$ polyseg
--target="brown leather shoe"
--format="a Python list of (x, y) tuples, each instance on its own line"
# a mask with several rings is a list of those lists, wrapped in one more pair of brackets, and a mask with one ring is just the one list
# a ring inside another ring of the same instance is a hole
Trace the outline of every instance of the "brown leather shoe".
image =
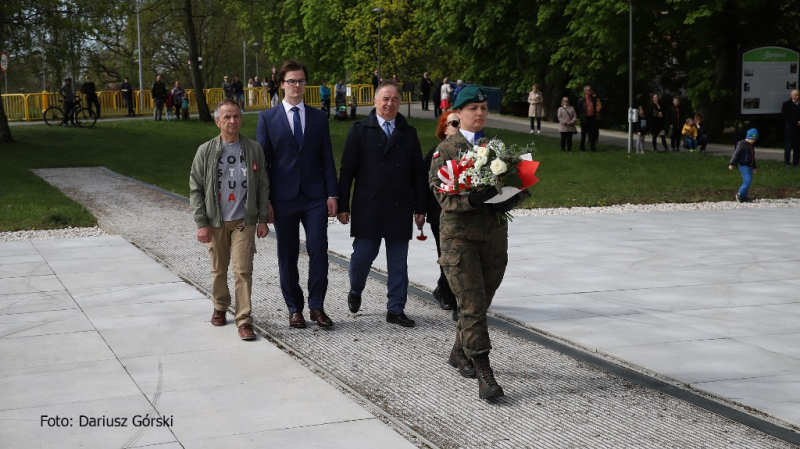
[(211, 324), (217, 326), (222, 326), (227, 324), (226, 315), (226, 311), (219, 311), (215, 309), (214, 309), (211, 320)]
[(327, 328), (332, 326), (334, 324), (331, 320), (326, 314), (323, 309), (310, 309), (310, 319), (316, 322), (319, 327)]
[(303, 313), (290, 313), (289, 319), (289, 323), (290, 327), (295, 328), (306, 328), (306, 322), (302, 314)]
[(256, 338), (256, 335), (253, 329), (251, 324), (242, 324), (238, 329), (238, 333), (239, 337), (243, 340), (252, 340)]

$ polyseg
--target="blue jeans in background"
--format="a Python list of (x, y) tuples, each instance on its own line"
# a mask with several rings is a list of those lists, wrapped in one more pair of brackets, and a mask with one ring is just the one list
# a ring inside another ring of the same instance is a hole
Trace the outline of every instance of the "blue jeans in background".
[(739, 196), (743, 198), (748, 198), (748, 194), (750, 186), (752, 182), (753, 172), (753, 167), (746, 165), (740, 165), (739, 167), (743, 180), (743, 182), (738, 192)]

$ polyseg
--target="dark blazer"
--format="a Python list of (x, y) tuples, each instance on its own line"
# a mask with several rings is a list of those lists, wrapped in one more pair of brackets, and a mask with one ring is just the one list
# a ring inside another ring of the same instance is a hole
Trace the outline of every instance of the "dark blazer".
[[(649, 105), (649, 112), (648, 116), (649, 122), (649, 129), (651, 134), (656, 135), (660, 133), (664, 128), (664, 115), (663, 108), (661, 108), (651, 101)], [(660, 118), (658, 115), (660, 112), (662, 115)]]
[(427, 187), (422, 155), (416, 129), (408, 125), (401, 113), (396, 116), (396, 127), (389, 140), (379, 124), (374, 108), (365, 119), (353, 124), (348, 133), (342, 157), (339, 185), (338, 212), (351, 212), (350, 191), (354, 181), (351, 221), (351, 237), (367, 238), (411, 239), (413, 232), (413, 214), (425, 214)]
[(310, 199), (325, 199), (338, 196), (335, 165), (333, 159), (328, 119), (326, 113), (305, 104), (306, 123), (302, 149), (298, 147), (281, 101), (274, 107), (258, 113), (257, 140), (264, 150), (266, 164), (270, 180), (270, 201), (287, 201), (297, 197), (301, 188), (305, 196)]
[(676, 128), (678, 133), (681, 131), (687, 117), (693, 117), (693, 116), (686, 114), (686, 109), (679, 104), (678, 106), (671, 106), (668, 113), (668, 119), (667, 126), (672, 126), (674, 131)]
[(434, 86), (431, 91), (431, 100), (434, 101), (434, 105), (438, 108), (440, 100), (441, 100), (441, 83), (436, 82)]
[(425, 78), (424, 75), (421, 79), (420, 84), (421, 92), (424, 94), (429, 95), (431, 91), (431, 88), (433, 84), (433, 81), (429, 78)]
[(796, 105), (791, 99), (783, 103), (782, 108), (782, 115), (784, 122), (784, 127), (785, 139), (791, 139), (796, 131), (800, 129), (797, 124), (800, 119), (800, 105)]
[[(578, 100), (576, 109), (582, 124), (586, 121), (587, 114), (586, 107), (586, 103), (585, 96), (583, 96)], [(590, 99), (594, 108), (595, 113), (594, 117), (597, 119), (599, 118), (599, 114), (597, 110), (597, 95), (592, 95)]]

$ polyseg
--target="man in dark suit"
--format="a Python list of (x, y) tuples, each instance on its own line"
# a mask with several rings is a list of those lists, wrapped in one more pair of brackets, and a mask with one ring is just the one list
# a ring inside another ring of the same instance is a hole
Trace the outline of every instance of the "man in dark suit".
[(378, 70), (375, 70), (371, 80), (371, 84), (372, 84), (375, 91), (377, 91), (378, 86), (380, 85), (381, 81), (379, 77), (379, 73)]
[(135, 115), (133, 107), (133, 88), (130, 82), (129, 77), (125, 77), (120, 89), (122, 93), (123, 99), (125, 101), (128, 111), (126, 115), (130, 117)]
[(421, 106), (422, 110), (429, 110), (429, 100), (432, 86), (433, 82), (429, 77), (429, 72), (424, 72), (423, 76), (420, 82), (421, 92)]
[(258, 115), (257, 139), (263, 148), (271, 182), (270, 199), (270, 222), (274, 223), (278, 244), (278, 260), (281, 290), (289, 312), (289, 327), (305, 329), (306, 325), (303, 315), (304, 297), (299, 282), (298, 264), (299, 250), (299, 227), (302, 222), (306, 236), (306, 245), (309, 258), (308, 303), (311, 319), (321, 327), (329, 327), (333, 324), (323, 308), (328, 283), (327, 234), (327, 217), (335, 217), (337, 210), (337, 182), (332, 152), (329, 125), (325, 113), (304, 104), (304, 94), (308, 76), (307, 68), (297, 60), (286, 60), (275, 78), (285, 93), (283, 101)]
[(785, 145), (784, 162), (787, 167), (792, 166), (797, 167), (800, 163), (800, 90), (793, 90), (790, 95), (790, 99), (783, 103), (782, 108), (782, 115), (784, 122), (784, 129)]
[(680, 147), (683, 141), (682, 131), (686, 117), (690, 117), (690, 115), (686, 114), (680, 103), (680, 99), (677, 95), (673, 97), (673, 105), (668, 114), (668, 126), (670, 130), (670, 137), (671, 147), (673, 152), (680, 152)]
[(585, 151), (585, 145), (587, 134), (589, 138), (590, 146), (592, 152), (596, 152), (596, 144), (599, 131), (598, 117), (600, 109), (599, 102), (596, 95), (593, 91), (591, 86), (584, 86), (584, 96), (578, 100), (577, 110), (581, 123), (581, 130), (580, 151)]
[[(357, 122), (350, 128), (342, 156), (339, 185), (339, 222), (347, 224), (352, 216), (351, 235), (354, 239), (349, 271), (350, 283), (348, 305), (351, 312), (356, 313), (361, 305), (361, 297), (372, 263), (377, 256), (383, 239), (386, 249), (388, 280), (387, 322), (410, 328), (416, 323), (404, 314), (408, 285), (407, 258), (409, 241), (413, 234), (413, 221), (420, 228), (424, 223), (427, 191), (421, 149), (416, 130), (398, 112), (402, 94), (397, 84), (386, 83), (379, 85), (374, 98), (375, 107), (365, 120)], [(352, 208), (350, 202), (350, 191), (354, 181)]]

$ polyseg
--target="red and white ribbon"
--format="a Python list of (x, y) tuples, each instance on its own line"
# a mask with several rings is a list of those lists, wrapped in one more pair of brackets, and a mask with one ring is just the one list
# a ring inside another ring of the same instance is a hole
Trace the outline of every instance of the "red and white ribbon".
[(440, 193), (457, 193), (460, 189), (458, 185), (458, 178), (463, 169), (455, 160), (449, 160), (438, 170), (438, 176), (442, 183), (439, 188)]

